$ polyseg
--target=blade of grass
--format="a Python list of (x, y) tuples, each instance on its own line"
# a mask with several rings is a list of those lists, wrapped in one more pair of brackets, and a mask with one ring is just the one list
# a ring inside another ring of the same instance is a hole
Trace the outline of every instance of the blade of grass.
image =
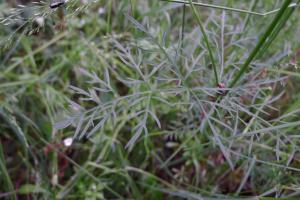
[[(266, 16), (272, 14), (273, 14), (280, 11), (280, 9), (277, 9), (263, 13), (256, 12), (247, 10), (240, 9), (228, 7), (215, 5), (213, 4), (207, 4), (199, 2), (192, 2), (192, 4), (188, 1), (178, 0), (160, 0), (163, 1), (174, 3), (188, 4), (192, 5), (200, 6), (205, 7), (211, 8), (224, 10), (234, 12), (243, 13), (260, 16)], [(292, 3), (294, 4), (290, 4), (289, 7), (295, 7), (299, 4)]]
[(30, 58), (28, 57), (33, 56), (40, 52), (44, 50), (48, 47), (65, 37), (68, 33), (69, 32), (64, 32), (59, 34), (51, 40), (40, 47), (32, 51), (30, 55), (27, 54), (27, 55), (21, 58), (16, 61), (11, 65), (6, 68), (5, 71), (0, 74), (0, 78), (4, 77), (16, 67), (23, 63), (24, 60)]
[[(268, 39), (265, 45), (264, 44), (264, 48), (261, 49), (258, 55), (259, 58), (267, 49), (268, 49), (280, 32), (283, 28), (287, 21), (291, 16), (293, 13), (295, 9), (295, 7), (290, 8), (285, 14), (284, 12), (284, 14), (280, 21), (279, 20), (277, 28), (273, 31), (271, 35)], [(299, 0), (297, 3), (298, 5), (300, 2)]]
[(229, 87), (231, 88), (235, 86), (245, 72), (246, 72), (254, 58), (257, 56), (260, 51), (264, 46), (272, 33), (277, 26), (280, 21), (284, 15), (289, 6), (292, 1), (293, 0), (286, 0), (283, 4), (280, 10), (273, 20), (269, 26), (266, 31), (260, 39), (258, 43), (249, 56), (239, 71), (235, 76), (233, 80), (230, 84)]
[(9, 199), (15, 200), (17, 199), (16, 194), (14, 191), (14, 188), (11, 180), (7, 169), (5, 165), (4, 153), (3, 152), (2, 145), (0, 142), (0, 168), (1, 180), (3, 180), (3, 182), (1, 181), (3, 184), (2, 186), (6, 193), (7, 192), (11, 192), (10, 196), (6, 198)]
[(185, 35), (185, 26), (186, 10), (186, 6), (184, 3), (183, 7), (182, 22), (181, 31), (181, 35), (179, 47), (180, 51), (180, 56), (182, 56), (183, 50), (182, 52), (183, 43)]
[[(251, 14), (249, 13), (248, 13), (245, 19), (245, 21), (243, 25), (243, 30), (245, 30), (249, 23)], [(251, 11), (253, 11), (256, 7), (258, 3), (258, 0), (253, 0), (251, 7)]]
[(291, 76), (296, 78), (300, 78), (300, 73), (290, 71), (278, 69), (274, 69), (268, 68), (267, 71), (274, 72), (274, 73), (279, 74)]
[(204, 41), (206, 45), (212, 65), (214, 73), (215, 78), (215, 82), (217, 86), (219, 84), (219, 80), (216, 66), (215, 61), (213, 54), (212, 47), (211, 49), (210, 42), (207, 35), (204, 27), (202, 23), (199, 15), (192, 1), (193, 0), (189, 0), (189, 2), (192, 8), (193, 13), (196, 18), (198, 24), (202, 33)]
[(14, 117), (3, 108), (0, 108), (0, 118), (2, 118), (3, 119), (5, 123), (7, 123), (12, 130), (16, 135), (16, 136), (19, 140), (22, 145), (24, 152), (26, 152), (27, 151), (29, 146), (27, 140), (27, 139), (24, 133), (20, 127), (18, 125)]
[(112, 1), (108, 1), (108, 9), (107, 22), (107, 26), (106, 33), (107, 35), (111, 33), (112, 29), (112, 25), (111, 23), (112, 19), (111, 21), (112, 15)]
[(249, 178), (254, 166), (255, 166), (256, 160), (256, 156), (253, 156), (255, 157), (251, 160), (253, 161), (249, 161), (249, 165), (248, 169), (241, 182), (239, 187), (236, 192), (235, 195), (238, 196), (244, 187), (248, 179)]

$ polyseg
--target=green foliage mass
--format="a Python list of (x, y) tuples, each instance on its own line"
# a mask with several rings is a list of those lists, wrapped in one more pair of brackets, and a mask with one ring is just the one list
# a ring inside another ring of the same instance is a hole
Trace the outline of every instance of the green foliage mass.
[(300, 158), (299, 149), (300, 101), (299, 84), (300, 42), (299, 37), (300, 27), (299, 0), (256, 0), (246, 1), (228, 0), (224, 1), (212, 0), (199, 1), (167, 0), (158, 1), (146, 0), (102, 0), (88, 1), (70, 0), (61, 2), (58, 8), (49, 8), (50, 2), (6, 1), (0, 3), (0, 130), (0, 198), (13, 199), (221, 199), (252, 199), (299, 198)]

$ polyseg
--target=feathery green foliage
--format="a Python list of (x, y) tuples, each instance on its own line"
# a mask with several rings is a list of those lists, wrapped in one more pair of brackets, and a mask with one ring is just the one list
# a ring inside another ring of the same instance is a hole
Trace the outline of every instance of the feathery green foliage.
[(1, 132), (0, 157), (0, 198), (60, 199), (237, 199), (244, 197), (249, 199), (278, 198), (291, 198), (299, 196), (299, 103), (299, 76), (300, 42), (297, 34), (300, 30), (298, 0), (250, 1), (227, 0), (223, 1), (208, 0), (199, 2), (176, 0), (161, 1), (113, 0), (84, 1), (70, 0), (56, 9), (49, 8), (49, 2), (28, 3), (17, 5), (9, 1), (0, 4), (0, 42), (3, 49), (0, 54), (0, 128)]

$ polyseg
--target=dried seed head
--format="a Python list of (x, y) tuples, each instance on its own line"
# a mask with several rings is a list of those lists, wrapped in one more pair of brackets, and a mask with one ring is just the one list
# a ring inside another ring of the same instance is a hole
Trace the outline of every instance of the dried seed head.
[[(218, 85), (218, 88), (222, 89), (226, 88), (226, 85), (223, 83), (218, 83), (217, 87)], [(218, 94), (224, 96), (226, 93), (226, 91), (224, 90), (220, 90), (219, 89)]]
[(218, 83), (218, 87), (221, 88), (225, 88), (226, 87), (224, 83)]

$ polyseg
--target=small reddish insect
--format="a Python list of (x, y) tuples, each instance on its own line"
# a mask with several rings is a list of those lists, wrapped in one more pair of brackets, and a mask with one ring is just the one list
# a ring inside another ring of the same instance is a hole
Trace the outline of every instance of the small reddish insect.
[[(218, 83), (217, 87), (218, 85), (218, 88), (222, 89), (226, 88), (226, 85), (223, 83)], [(224, 90), (220, 90), (218, 91), (219, 95), (220, 95), (224, 96), (226, 93), (226, 91)]]
[(218, 83), (218, 87), (221, 88), (225, 88), (226, 87), (224, 83)]

